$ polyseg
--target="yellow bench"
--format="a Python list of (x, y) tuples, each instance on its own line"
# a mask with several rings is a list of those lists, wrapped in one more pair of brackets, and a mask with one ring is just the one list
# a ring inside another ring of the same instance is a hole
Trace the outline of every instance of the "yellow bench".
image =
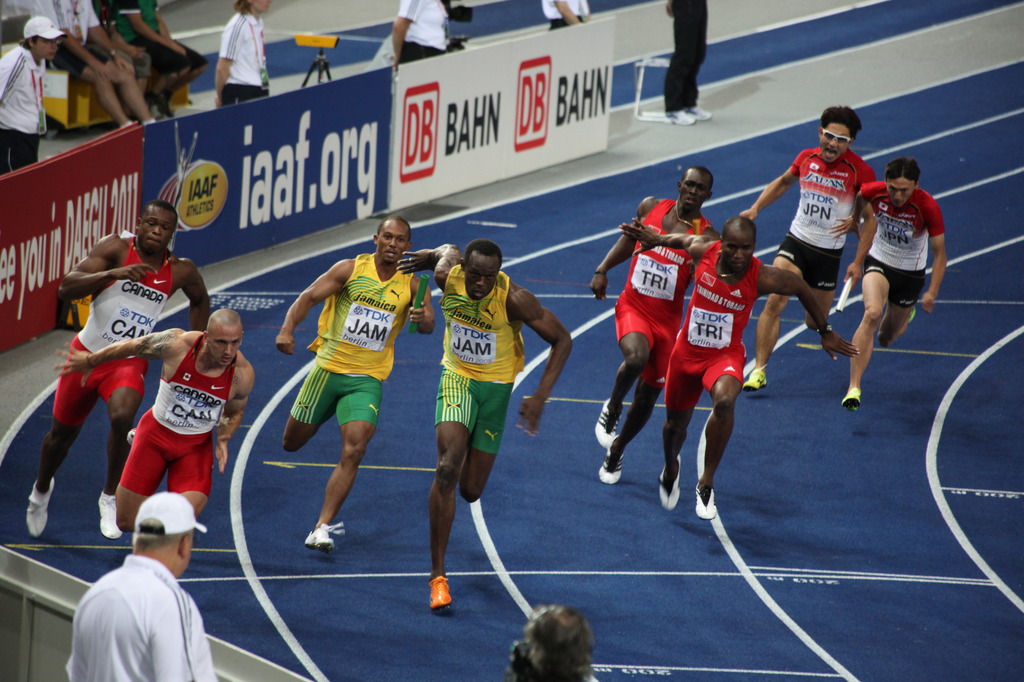
[[(48, 116), (59, 123), (65, 130), (109, 122), (111, 118), (103, 108), (96, 97), (92, 86), (87, 82), (73, 77), (67, 72), (56, 70), (47, 70), (44, 82), (44, 106)], [(189, 105), (189, 88), (185, 86), (176, 91), (172, 96), (170, 104), (172, 109), (178, 109)]]

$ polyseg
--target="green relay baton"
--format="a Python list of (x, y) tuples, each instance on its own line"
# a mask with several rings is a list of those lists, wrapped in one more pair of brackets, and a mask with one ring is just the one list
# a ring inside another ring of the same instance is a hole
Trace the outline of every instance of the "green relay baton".
[[(417, 308), (421, 307), (428, 287), (429, 274), (422, 274), (420, 277), (420, 281), (415, 302), (412, 308)], [(409, 333), (416, 333), (418, 329), (418, 323), (414, 321), (411, 321), (408, 329)]]

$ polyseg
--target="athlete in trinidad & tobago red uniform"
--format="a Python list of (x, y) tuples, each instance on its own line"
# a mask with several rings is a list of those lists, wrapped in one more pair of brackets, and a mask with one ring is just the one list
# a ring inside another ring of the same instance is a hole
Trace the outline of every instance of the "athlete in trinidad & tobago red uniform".
[[(590, 285), (598, 301), (605, 298), (607, 287), (607, 271), (629, 258), (630, 264), (626, 284), (615, 306), (617, 336), (623, 360), (617, 371), (610, 396), (603, 406), (594, 432), (600, 445), (607, 450), (598, 474), (602, 483), (613, 484), (619, 480), (624, 449), (648, 422), (663, 387), (670, 354), (682, 315), (685, 293), (691, 277), (693, 263), (686, 250), (658, 247), (648, 250), (625, 235), (621, 235), (596, 269)], [(713, 175), (705, 167), (695, 166), (687, 169), (677, 184), (679, 194), (676, 200), (647, 197), (639, 205), (636, 218), (659, 234), (680, 233), (718, 237), (710, 223), (701, 212), (703, 204), (712, 195)], [(625, 397), (635, 382), (636, 387), (634, 397), (619, 434), (615, 434)]]
[(694, 292), (669, 362), (665, 393), (667, 413), (664, 434), (665, 467), (658, 482), (662, 506), (672, 510), (678, 502), (680, 471), (679, 453), (686, 438), (687, 427), (703, 388), (711, 394), (713, 409), (705, 430), (706, 443), (703, 469), (696, 487), (696, 514), (709, 521), (717, 515), (714, 497), (713, 479), (733, 429), (735, 401), (741, 390), (745, 352), (742, 335), (755, 300), (765, 294), (796, 295), (821, 335), (821, 345), (835, 360), (835, 352), (848, 356), (856, 354), (856, 348), (833, 331), (827, 320), (827, 312), (820, 307), (806, 282), (794, 273), (764, 264), (753, 256), (756, 242), (756, 225), (748, 218), (734, 217), (725, 222), (720, 242), (692, 235), (661, 235), (637, 223), (620, 225), (622, 232), (649, 248), (660, 246), (685, 249), (696, 262)]

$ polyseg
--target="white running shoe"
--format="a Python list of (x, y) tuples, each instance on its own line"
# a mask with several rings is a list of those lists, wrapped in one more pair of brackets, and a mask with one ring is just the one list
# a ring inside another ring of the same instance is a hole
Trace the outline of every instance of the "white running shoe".
[(331, 525), (325, 524), (320, 524), (314, 531), (310, 532), (305, 541), (305, 547), (326, 553), (330, 553), (334, 550), (335, 544), (330, 534), (345, 535), (344, 522), (339, 522)]
[(39, 493), (34, 482), (29, 499), (29, 503), (26, 514), (26, 522), (29, 533), (32, 537), (38, 537), (44, 531), (48, 518), (48, 502), (53, 491), (54, 487), (54, 480), (51, 479), (50, 489), (45, 493)]
[(679, 110), (681, 111), (666, 112), (665, 116), (672, 124), (689, 126), (690, 125), (694, 125), (698, 119), (686, 110)]
[(101, 493), (98, 502), (100, 513), (100, 525), (101, 533), (107, 538), (113, 540), (118, 539), (123, 535), (117, 524), (116, 496)]
[(613, 418), (608, 408), (609, 401), (605, 401), (598, 419), (595, 425), (595, 435), (600, 446), (606, 449), (610, 448), (616, 436), (616, 428), (618, 424), (621, 413)]
[(603, 483), (611, 485), (617, 483), (621, 476), (622, 458), (623, 453), (617, 456), (612, 455), (609, 448), (606, 453), (603, 463), (599, 471), (599, 478)]
[[(664, 482), (665, 471), (664, 467), (662, 472), (659, 476), (659, 493), (662, 506), (667, 510), (671, 510), (675, 508), (678, 502), (679, 494), (679, 481), (681, 477), (681, 463), (677, 475), (670, 489), (666, 489)], [(677, 464), (681, 461), (677, 454)]]
[(714, 491), (711, 486), (698, 486), (696, 490), (696, 503), (695, 510), (698, 517), (704, 520), (713, 520), (717, 515), (717, 508), (715, 504)]
[(692, 117), (697, 121), (706, 121), (712, 119), (712, 114), (695, 105), (695, 106), (686, 108), (682, 111)]

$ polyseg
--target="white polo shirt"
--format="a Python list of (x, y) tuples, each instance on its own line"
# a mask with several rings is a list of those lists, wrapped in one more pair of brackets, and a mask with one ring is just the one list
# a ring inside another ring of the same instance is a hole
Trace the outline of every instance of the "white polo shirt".
[[(558, 0), (565, 2), (572, 13), (578, 17), (588, 17), (590, 13), (587, 0)], [(563, 18), (562, 15), (556, 5), (556, 0), (542, 0), (543, 9), (546, 18), (550, 20), (555, 20)]]
[(82, 44), (86, 44), (88, 39), (88, 30), (92, 27), (101, 25), (90, 0), (79, 0), (75, 2), (71, 0), (34, 0), (32, 14), (49, 18), (57, 27), (79, 40)]
[(29, 50), (20, 46), (10, 51), (0, 59), (0, 128), (31, 134), (42, 134), (45, 130), (45, 118), (40, 115), (43, 110), (43, 78), (45, 74), (45, 62), (36, 64)]
[(96, 682), (179, 681), (216, 682), (209, 645), (206, 639), (202, 618), (194, 601), (178, 584), (172, 573), (160, 562), (144, 556), (132, 554), (126, 557), (123, 566), (105, 575), (90, 588), (79, 603), (73, 622), (73, 650), (66, 669), (71, 682)]
[(257, 18), (249, 14), (235, 14), (226, 26), (222, 35), (219, 57), (232, 61), (229, 78), (226, 83), (263, 87), (261, 71), (266, 65), (266, 56), (264, 38), (264, 25), (262, 17)]
[(440, 0), (401, 0), (398, 16), (412, 21), (405, 38), (406, 41), (429, 47), (435, 48), (443, 51), (447, 49), (447, 14)]

